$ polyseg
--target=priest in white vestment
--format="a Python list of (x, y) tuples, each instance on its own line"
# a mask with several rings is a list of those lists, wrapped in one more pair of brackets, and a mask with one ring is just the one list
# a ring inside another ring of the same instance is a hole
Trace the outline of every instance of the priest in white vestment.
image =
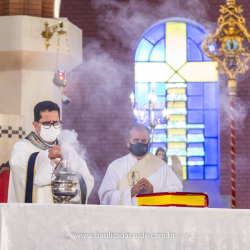
[(67, 158), (70, 162), (71, 169), (76, 172), (79, 181), (78, 185), (81, 192), (75, 197), (71, 201), (77, 202), (83, 204), (87, 204), (87, 199), (94, 185), (94, 179), (89, 171), (85, 161), (81, 158), (70, 144), (58, 141), (57, 137), (60, 133), (61, 122), (60, 119), (60, 109), (57, 104), (49, 101), (45, 101), (37, 104), (34, 109), (34, 120), (33, 124), (35, 131), (30, 133), (25, 139), (18, 142), (14, 145), (10, 161), (10, 176), (8, 194), (8, 203), (56, 203), (56, 198), (52, 196), (51, 187), (52, 173), (61, 157), (67, 154)]
[(179, 179), (168, 165), (161, 159), (151, 153), (147, 154), (148, 148), (150, 142), (149, 129), (141, 124), (134, 124), (129, 127), (126, 142), (128, 148), (130, 152), (129, 154), (112, 162), (108, 167), (107, 171), (98, 192), (101, 205), (114, 205), (137, 206), (138, 203), (136, 195), (140, 193), (176, 192), (182, 192), (183, 187)]

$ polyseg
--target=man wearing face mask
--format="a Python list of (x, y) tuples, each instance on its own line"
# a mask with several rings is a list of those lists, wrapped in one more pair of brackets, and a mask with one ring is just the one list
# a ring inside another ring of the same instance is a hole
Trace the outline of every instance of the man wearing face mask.
[(150, 142), (149, 129), (141, 124), (133, 124), (128, 129), (126, 141), (127, 146), (130, 152), (129, 154), (112, 162), (109, 166), (106, 173), (98, 193), (101, 205), (114, 205), (137, 206), (138, 202), (135, 196), (140, 193), (176, 192), (181, 192), (183, 187), (181, 183), (170, 167), (161, 159), (151, 153), (147, 154)]
[(79, 186), (80, 192), (75, 198), (71, 200), (82, 204), (87, 204), (87, 199), (94, 185), (94, 178), (90, 174), (85, 161), (78, 155), (72, 146), (67, 143), (59, 142), (57, 138), (60, 133), (62, 121), (60, 119), (60, 109), (57, 104), (50, 101), (45, 101), (37, 104), (34, 109), (34, 120), (33, 124), (35, 131), (30, 133), (25, 139), (18, 142), (14, 145), (10, 161), (10, 175), (8, 195), (8, 203), (56, 203), (55, 199), (52, 195), (50, 183), (53, 171), (62, 157), (62, 150), (63, 152), (63, 156), (66, 156), (70, 163), (72, 170), (76, 172), (79, 182)]

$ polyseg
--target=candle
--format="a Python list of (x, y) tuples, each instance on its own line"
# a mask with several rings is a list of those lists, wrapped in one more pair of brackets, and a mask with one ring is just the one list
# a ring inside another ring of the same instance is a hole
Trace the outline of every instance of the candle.
[(152, 100), (152, 96), (153, 98), (152, 93), (149, 93), (148, 95), (148, 99), (150, 103)]
[(138, 120), (138, 116), (139, 112), (136, 108), (134, 111), (134, 113), (135, 119)]
[(154, 93), (155, 89), (155, 82), (152, 82), (151, 85), (152, 92)]
[(165, 108), (162, 112), (163, 116), (164, 121), (165, 120), (168, 120), (171, 113), (170, 110), (169, 110)]
[(173, 103), (174, 102), (176, 98), (176, 95), (174, 91), (171, 93), (171, 98)]
[(133, 94), (133, 90), (130, 95), (131, 102), (134, 103), (135, 97), (134, 92)]
[(144, 113), (145, 113), (142, 109), (140, 112), (141, 121), (143, 121), (144, 117)]
[(156, 103), (157, 101), (157, 96), (155, 94), (152, 98), (153, 103)]

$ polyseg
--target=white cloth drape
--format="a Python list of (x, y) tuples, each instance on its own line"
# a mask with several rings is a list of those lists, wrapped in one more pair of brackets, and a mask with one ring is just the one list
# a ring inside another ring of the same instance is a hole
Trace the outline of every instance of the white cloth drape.
[[(91, 205), (84, 206), (78, 205), (37, 204), (0, 204), (0, 250), (35, 249), (94, 249), (103, 250), (116, 249), (133, 250), (137, 249), (150, 250), (161, 250), (165, 249), (176, 250), (215, 250), (219, 249), (232, 250), (246, 250), (250, 249), (250, 210), (226, 209), (194, 208), (154, 207), (99, 206)], [(118, 234), (126, 233), (135, 234), (164, 234), (168, 237), (168, 233), (175, 234), (175, 238), (159, 238), (159, 236), (150, 239), (140, 238), (100, 238), (100, 234), (109, 233)], [(82, 238), (84, 233), (88, 233), (89, 238)]]

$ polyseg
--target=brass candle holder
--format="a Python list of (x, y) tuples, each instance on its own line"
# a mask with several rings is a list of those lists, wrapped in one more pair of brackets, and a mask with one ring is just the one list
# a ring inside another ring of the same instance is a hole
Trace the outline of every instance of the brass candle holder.
[[(151, 128), (152, 141), (151, 142), (151, 152), (153, 152), (153, 140), (154, 130), (157, 125), (161, 124), (160, 119), (156, 119), (155, 116), (155, 111), (158, 104), (162, 110), (162, 118), (163, 120), (168, 122), (170, 118), (171, 111), (164, 106), (166, 105), (160, 102), (157, 102), (157, 97), (155, 94), (155, 84), (153, 81), (151, 84), (151, 91), (148, 95), (148, 103), (143, 104), (141, 107), (138, 107), (138, 103), (136, 102), (135, 95), (132, 91), (130, 97), (131, 102), (135, 120), (138, 121), (145, 123)], [(150, 111), (151, 111), (149, 119), (145, 120), (144, 121), (145, 111), (147, 106)], [(175, 94), (173, 91), (171, 95), (172, 97), (172, 103), (173, 103), (172, 107), (174, 107), (175, 99)]]

